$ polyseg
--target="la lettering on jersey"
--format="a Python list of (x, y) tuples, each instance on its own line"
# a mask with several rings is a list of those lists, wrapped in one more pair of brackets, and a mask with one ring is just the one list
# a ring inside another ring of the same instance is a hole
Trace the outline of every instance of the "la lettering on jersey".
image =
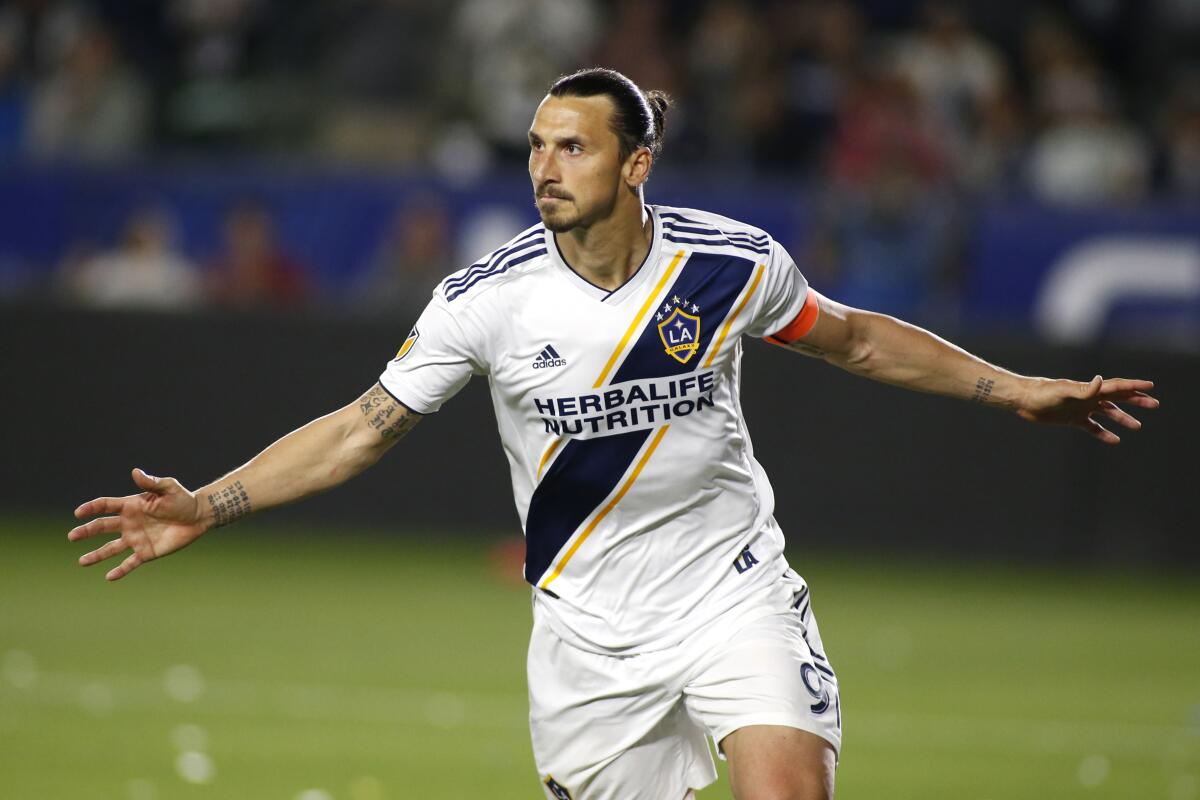
[[(802, 313), (808, 284), (784, 249), (760, 229), (702, 211), (650, 206), (654, 237), (646, 261), (623, 286), (610, 291), (588, 283), (563, 260), (553, 234), (538, 224), (441, 283), (398, 356), (381, 375), (381, 383), (395, 398), (420, 414), (434, 413), (475, 374), (487, 376), (527, 543), (525, 576), (561, 634), (594, 649), (627, 651), (652, 647), (702, 623), (706, 608), (724, 608), (782, 556), (782, 537), (773, 519), (773, 491), (754, 455), (737, 393), (743, 335), (763, 337), (784, 329)], [(756, 563), (747, 568), (741, 554), (752, 544)]]

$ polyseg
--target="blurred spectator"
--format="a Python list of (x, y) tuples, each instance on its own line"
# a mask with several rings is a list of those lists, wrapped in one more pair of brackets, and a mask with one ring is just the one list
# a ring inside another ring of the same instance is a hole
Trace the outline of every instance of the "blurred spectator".
[(1006, 82), (1005, 64), (996, 50), (970, 27), (965, 10), (958, 3), (947, 0), (930, 0), (922, 9), (923, 25), (917, 32), (902, 38), (896, 52), (896, 68), (913, 86), (957, 161), (965, 164), (971, 141), (987, 106), (997, 99)]
[(1081, 205), (1132, 202), (1142, 198), (1146, 189), (1149, 167), (1149, 151), (1143, 137), (1134, 129), (1110, 115), (1098, 86), (1080, 85), (1070, 106), (1061, 110), (1033, 143), (1029, 163), (1029, 178), (1034, 194), (1046, 202), (1064, 205)]
[(252, 202), (241, 202), (229, 211), (224, 222), (224, 250), (210, 269), (211, 293), (214, 302), (221, 307), (237, 309), (273, 308), (278, 309), (298, 308), (307, 303), (313, 293), (308, 270), (285, 252), (278, 243), (271, 214), (265, 206)]
[(255, 39), (261, 36), (263, 27), (268, 24), (266, 0), (169, 0), (166, 10), (167, 31), (173, 46), (175, 75), (167, 100), (166, 122), (172, 135), (190, 142), (231, 143), (245, 139), (255, 127), (261, 109), (256, 107), (251, 87), (252, 47)]
[(863, 20), (854, 5), (843, 0), (810, 0), (798, 3), (782, 0), (769, 8), (771, 29), (781, 56), (780, 75), (785, 84), (781, 87), (785, 116), (779, 126), (770, 160), (775, 163), (801, 167), (820, 162), (846, 95), (859, 69), (863, 42)]
[(465, 109), (474, 119), (481, 136), (506, 158), (523, 161), (528, 154), (527, 133), (532, 112), (555, 77), (579, 67), (581, 56), (592, 51), (600, 29), (600, 14), (595, 0), (463, 0), (457, 9), (452, 25), (452, 36), (446, 46), (455, 56), (446, 66), (453, 72), (447, 76), (447, 85), (463, 87)]
[(1030, 29), (1026, 50), (1031, 73), (1035, 78), (1034, 95), (1042, 127), (1032, 144), (1028, 166), (1028, 179), (1035, 195), (1048, 203), (1071, 205), (1131, 201), (1142, 197), (1147, 186), (1150, 165), (1149, 146), (1140, 133), (1114, 115), (1112, 91), (1104, 84), (1099, 68), (1082, 43), (1053, 18), (1044, 17)]
[(678, 60), (671, 31), (664, 25), (670, 18), (662, 0), (617, 0), (611, 19), (604, 28), (594, 54), (593, 62), (618, 70), (644, 88), (662, 90), (672, 94), (678, 92)]
[(988, 98), (978, 108), (979, 117), (974, 133), (966, 143), (959, 162), (958, 177), (964, 188), (979, 194), (1008, 194), (1022, 185), (1023, 165), (1028, 153), (1027, 123), (1020, 100), (1011, 86)]
[(929, 187), (943, 183), (948, 178), (948, 159), (944, 140), (940, 137), (909, 82), (895, 72), (887, 62), (879, 62), (858, 76), (843, 102), (833, 139), (830, 157), (830, 176), (839, 188), (867, 190), (894, 174), (904, 173), (919, 185)]
[(19, 18), (12, 14), (0, 14), (0, 159), (5, 159), (17, 154), (20, 148), (27, 110), (27, 92), (19, 69), (21, 34)]
[[(778, 96), (769, 96), (771, 89), (778, 89), (780, 78), (769, 70), (772, 54), (767, 45), (768, 32), (759, 16), (745, 0), (708, 0), (692, 34), (687, 61), (691, 79), (689, 98), (693, 115), (704, 132), (706, 156), (735, 165), (747, 165), (753, 157), (753, 135), (768, 119), (777, 118), (781, 108)], [(762, 82), (769, 82), (771, 86), (763, 90)]]
[(264, 20), (268, 3), (263, 0), (168, 0), (167, 21), (174, 37), (179, 68), (185, 82), (191, 78), (216, 77), (230, 77), (244, 74), (250, 63), (251, 42)]
[(1200, 201), (1200, 71), (1196, 71), (1181, 82), (1172, 99), (1168, 113), (1165, 147), (1167, 183), (1169, 189), (1174, 195)]
[(96, 20), (87, 20), (71, 41), (64, 59), (34, 87), (25, 141), (29, 151), (39, 157), (77, 159), (87, 161), (110, 161), (135, 155), (147, 132), (149, 112), (147, 92), (141, 79), (123, 64), (118, 46), (110, 31)]
[(68, 267), (69, 274), (65, 275), (64, 286), (69, 298), (80, 304), (102, 308), (132, 308), (166, 310), (179, 310), (198, 306), (203, 300), (202, 285), (192, 264), (176, 249), (174, 221), (163, 208), (147, 208), (135, 212), (128, 220), (119, 245), (114, 249), (83, 260), (78, 266)]
[(351, 308), (355, 313), (379, 315), (420, 311), (428, 301), (434, 288), (452, 269), (453, 243), (450, 216), (443, 202), (437, 196), (423, 195), (407, 202), (396, 212), (383, 239), (353, 287), (350, 296)]
[(10, 0), (0, 6), (0, 25), (11, 38), (16, 72), (22, 79), (32, 80), (55, 69), (64, 59), (83, 29), (93, 17), (87, 8), (72, 0)]
[(830, 192), (818, 231), (817, 251), (839, 297), (850, 303), (917, 320), (928, 319), (929, 306), (949, 270), (949, 255), (956, 241), (958, 223), (949, 200), (951, 177), (944, 139), (939, 137), (926, 107), (907, 78), (897, 72), (892, 59), (881, 59), (862, 72), (849, 90), (840, 113), (828, 167)]
[(320, 141), (324, 151), (337, 157), (412, 164), (426, 152), (435, 124), (441, 121), (445, 88), (440, 82), (441, 63), (452, 56), (445, 47), (453, 6), (447, 3), (431, 3), (424, 0), (354, 0), (330, 5), (319, 79), (326, 98)]

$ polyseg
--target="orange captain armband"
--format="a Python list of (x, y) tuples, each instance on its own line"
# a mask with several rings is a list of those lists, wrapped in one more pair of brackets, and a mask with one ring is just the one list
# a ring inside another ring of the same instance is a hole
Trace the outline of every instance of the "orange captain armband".
[(816, 293), (809, 289), (804, 304), (798, 315), (787, 325), (775, 333), (764, 337), (765, 341), (778, 345), (787, 346), (805, 336), (815, 324), (819, 315), (819, 308), (816, 297)]

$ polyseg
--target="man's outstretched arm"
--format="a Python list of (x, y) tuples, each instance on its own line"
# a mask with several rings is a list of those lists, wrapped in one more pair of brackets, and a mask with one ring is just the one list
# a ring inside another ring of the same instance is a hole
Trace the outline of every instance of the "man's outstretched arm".
[(107, 580), (117, 580), (145, 562), (181, 549), (212, 528), (229, 524), (248, 514), (292, 502), (337, 486), (370, 467), (420, 420), (421, 415), (412, 412), (390, 396), (378, 383), (357, 400), (282, 437), (243, 466), (192, 493), (173, 478), (157, 478), (135, 468), (131, 476), (142, 492), (131, 496), (98, 498), (75, 508), (76, 519), (105, 515), (72, 529), (67, 536), (72, 541), (115, 532), (120, 536), (79, 558), (85, 567), (132, 549), (133, 553), (106, 574)]
[(1152, 381), (1095, 377), (1091, 382), (1025, 377), (997, 367), (920, 328), (888, 316), (845, 306), (810, 290), (816, 301), (815, 321), (804, 335), (788, 343), (772, 340), (798, 352), (820, 358), (852, 373), (909, 389), (955, 397), (1014, 410), (1026, 421), (1062, 424), (1081, 428), (1105, 444), (1116, 444), (1121, 440), (1097, 420), (1098, 415), (1135, 431), (1142, 423), (1116, 405), (1117, 402), (1145, 409), (1157, 408), (1159, 401), (1145, 393), (1154, 387)]

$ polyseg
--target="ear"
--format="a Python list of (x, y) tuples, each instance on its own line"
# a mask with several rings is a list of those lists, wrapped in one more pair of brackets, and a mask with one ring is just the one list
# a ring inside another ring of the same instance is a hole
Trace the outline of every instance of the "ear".
[(645, 147), (640, 147), (628, 156), (622, 168), (622, 176), (628, 186), (633, 189), (641, 187), (648, 178), (653, 161), (653, 157), (649, 149)]

